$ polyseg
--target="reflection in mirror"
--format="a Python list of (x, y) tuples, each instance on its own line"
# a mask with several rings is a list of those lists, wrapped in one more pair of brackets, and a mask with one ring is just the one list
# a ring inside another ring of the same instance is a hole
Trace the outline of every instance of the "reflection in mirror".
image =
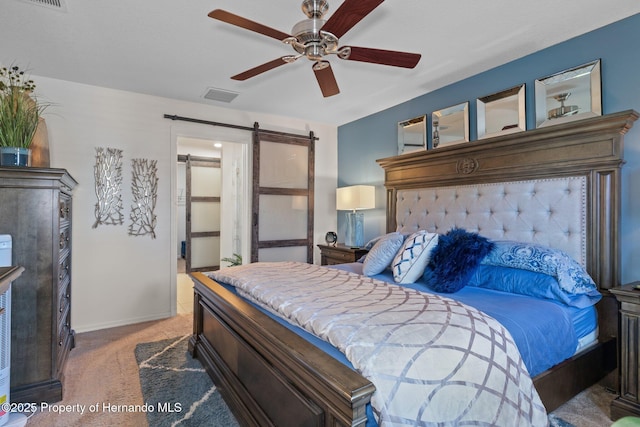
[(409, 120), (403, 121), (398, 123), (398, 154), (408, 153), (414, 151), (425, 150), (426, 146), (426, 114)]
[(468, 111), (469, 103), (465, 102), (460, 104), (437, 111), (432, 113), (432, 140), (433, 148), (435, 148), (469, 141), (469, 118)]
[(477, 99), (478, 139), (522, 131), (526, 130), (525, 103), (525, 84)]
[(600, 67), (600, 59), (553, 75), (539, 80), (535, 80), (536, 110), (536, 126), (540, 127), (602, 115)]

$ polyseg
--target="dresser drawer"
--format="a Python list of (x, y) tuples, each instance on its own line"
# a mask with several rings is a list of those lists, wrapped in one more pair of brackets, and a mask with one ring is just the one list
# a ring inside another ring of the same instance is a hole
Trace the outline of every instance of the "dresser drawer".
[(349, 253), (338, 251), (331, 251), (331, 250), (326, 252), (326, 256), (336, 263), (345, 263), (353, 261), (354, 257), (353, 253)]
[(62, 256), (62, 254), (70, 250), (71, 234), (71, 230), (69, 226), (61, 228), (59, 236), (59, 248), (61, 256)]
[(71, 289), (68, 279), (62, 285), (60, 291), (58, 295), (58, 299), (57, 314), (58, 322), (59, 324), (65, 315), (65, 314), (70, 308), (70, 301), (71, 295), (70, 293)]
[(321, 252), (321, 265), (330, 265), (355, 262), (368, 253), (368, 251), (362, 248), (352, 248), (339, 244), (335, 246), (325, 245), (318, 245)]
[(69, 223), (71, 219), (71, 213), (72, 201), (71, 197), (65, 194), (61, 193), (59, 200), (59, 210), (60, 226), (65, 225)]
[(67, 252), (60, 260), (58, 267), (58, 282), (59, 284), (69, 280), (71, 269), (71, 260)]
[(73, 341), (74, 337), (73, 332), (71, 328), (70, 317), (71, 316), (70, 307), (67, 305), (59, 320), (57, 339), (55, 344), (56, 348), (56, 359), (57, 372), (61, 373), (63, 365), (70, 350), (74, 345)]

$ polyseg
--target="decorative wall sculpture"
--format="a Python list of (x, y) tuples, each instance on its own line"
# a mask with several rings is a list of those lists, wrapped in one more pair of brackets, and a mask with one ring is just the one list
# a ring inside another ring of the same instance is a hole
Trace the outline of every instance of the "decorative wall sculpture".
[(123, 222), (121, 186), (122, 182), (122, 150), (111, 148), (96, 147), (96, 162), (94, 167), (95, 187), (95, 192), (98, 200), (95, 206), (95, 214), (96, 220), (92, 227), (95, 228), (100, 224), (109, 225), (122, 225)]
[(145, 159), (132, 159), (132, 179), (131, 188), (133, 199), (130, 216), (131, 222), (129, 226), (129, 235), (138, 236), (150, 234), (152, 238), (156, 238), (155, 229), (157, 219), (155, 213), (158, 180), (157, 173), (157, 161)]

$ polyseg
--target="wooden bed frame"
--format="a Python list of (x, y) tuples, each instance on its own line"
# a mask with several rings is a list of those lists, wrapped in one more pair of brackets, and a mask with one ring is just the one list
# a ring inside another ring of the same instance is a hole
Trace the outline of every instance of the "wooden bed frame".
[[(618, 390), (617, 363), (618, 305), (607, 289), (620, 285), (619, 227), (620, 207), (620, 173), (623, 162), (623, 138), (639, 114), (632, 110), (493, 138), (378, 160), (385, 171), (385, 184), (387, 191), (387, 231), (395, 231), (396, 194), (398, 190), (441, 186), (525, 180), (554, 177), (585, 176), (587, 180), (587, 269), (601, 290), (604, 298), (597, 305), (599, 320), (599, 343), (534, 378), (534, 383), (547, 410), (552, 411), (582, 390), (599, 381), (614, 390)], [(193, 334), (189, 343), (190, 352), (202, 362), (241, 424), (261, 426), (364, 426), (366, 406), (375, 387), (364, 377), (335, 360), (201, 273), (194, 273), (195, 288)]]

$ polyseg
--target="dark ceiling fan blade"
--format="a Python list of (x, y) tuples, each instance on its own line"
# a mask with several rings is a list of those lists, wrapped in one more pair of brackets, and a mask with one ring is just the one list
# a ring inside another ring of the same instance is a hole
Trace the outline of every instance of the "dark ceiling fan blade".
[(371, 12), (385, 0), (345, 0), (342, 4), (327, 21), (323, 26), (321, 30), (329, 32), (339, 38), (341, 37), (361, 20)]
[(387, 50), (366, 48), (353, 46), (344, 46), (337, 55), (342, 59), (373, 63), (406, 68), (414, 68), (421, 58), (420, 54)]
[(340, 92), (333, 72), (329, 62), (327, 61), (319, 61), (313, 64), (313, 70), (321, 90), (324, 97), (329, 97), (337, 94)]
[(258, 66), (236, 75), (232, 76), (231, 79), (243, 81), (287, 63), (283, 58), (278, 58), (276, 59)]
[(290, 35), (269, 27), (234, 14), (220, 9), (216, 9), (209, 13), (208, 16), (215, 19), (240, 27), (274, 38), (281, 41), (291, 36)]

